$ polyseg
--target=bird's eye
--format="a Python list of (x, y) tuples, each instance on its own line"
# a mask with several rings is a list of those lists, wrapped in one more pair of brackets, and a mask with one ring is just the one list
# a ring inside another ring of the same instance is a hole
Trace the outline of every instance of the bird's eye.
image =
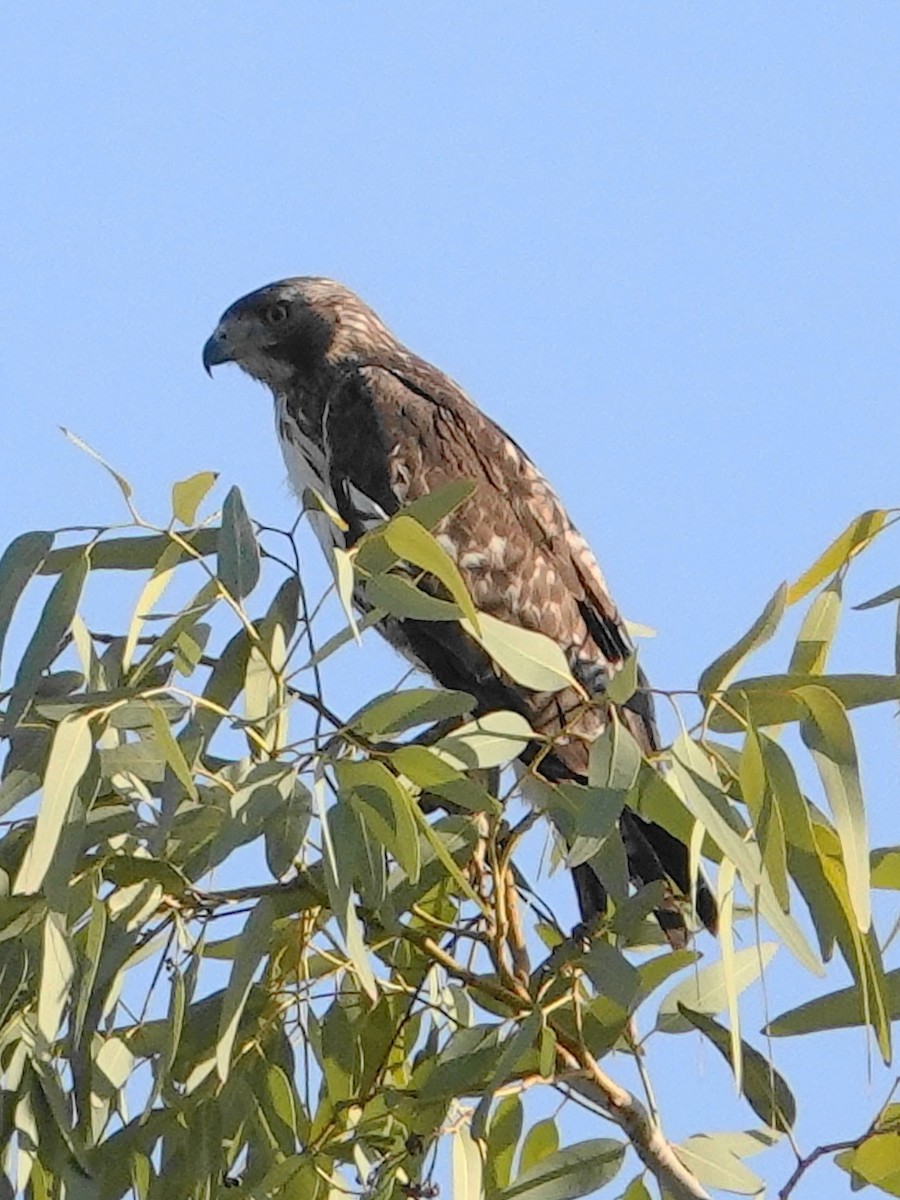
[(264, 320), (268, 325), (273, 326), (284, 323), (289, 318), (289, 308), (287, 304), (283, 302), (276, 302), (268, 307), (265, 311), (264, 316)]

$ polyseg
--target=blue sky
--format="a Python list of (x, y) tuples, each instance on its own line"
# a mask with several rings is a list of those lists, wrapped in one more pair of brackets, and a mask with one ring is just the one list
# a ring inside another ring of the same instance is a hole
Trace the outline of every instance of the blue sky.
[[(659, 631), (642, 655), (661, 687), (692, 687), (701, 668), (750, 623), (780, 579), (795, 575), (855, 513), (898, 502), (900, 209), (900, 10), (893, 3), (475, 5), (399, 2), (253, 6), (159, 3), (147, 8), (73, 1), (27, 5), (8, 18), (0, 58), (2, 188), (3, 478), (0, 542), (25, 529), (117, 518), (117, 498), (104, 476), (56, 431), (70, 426), (130, 477), (145, 508), (165, 521), (170, 481), (210, 467), (242, 487), (252, 514), (276, 526), (294, 519), (265, 395), (235, 371), (204, 376), (199, 351), (222, 309), (242, 292), (287, 274), (328, 273), (358, 289), (407, 343), (448, 371), (539, 460), (600, 556), (623, 610)], [(775, 1047), (805, 1106), (800, 1127), (803, 1146), (860, 1131), (887, 1091), (883, 1075), (867, 1079), (861, 1038), (840, 1039), (823, 1095), (821, 1040)], [(676, 1136), (710, 1124), (737, 1128), (749, 1115), (728, 1107), (726, 1078), (694, 1043), (660, 1080)], [(896, 841), (897, 731), (891, 714), (863, 721), (874, 843)], [(891, 670), (890, 613), (850, 615), (835, 666)], [(848, 581), (852, 603), (897, 583), (897, 539), (875, 549)], [(813, 983), (787, 970), (771, 984), (775, 1011), (812, 992)], [(707, 1073), (694, 1113), (686, 1115), (685, 1070)], [(349, 709), (356, 665), (333, 683)], [(308, 540), (311, 587), (327, 578)], [(394, 679), (398, 668), (376, 648), (365, 652)], [(783, 1184), (790, 1164), (774, 1158), (770, 1179)], [(827, 1167), (796, 1194), (814, 1196)], [(835, 1174), (828, 1195), (845, 1194)]]

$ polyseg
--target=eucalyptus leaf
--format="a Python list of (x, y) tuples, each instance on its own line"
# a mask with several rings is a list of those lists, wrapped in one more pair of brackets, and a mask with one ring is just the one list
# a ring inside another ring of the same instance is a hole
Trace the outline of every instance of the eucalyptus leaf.
[(43, 796), (32, 840), (21, 866), (14, 890), (21, 894), (35, 893), (40, 889), (52, 861), (80, 781), (88, 766), (93, 749), (93, 738), (88, 715), (76, 713), (65, 718), (58, 726), (54, 736), (47, 765)]
[(463, 616), (463, 610), (459, 605), (431, 595), (403, 576), (395, 573), (382, 573), (371, 577), (366, 581), (365, 590), (368, 603), (397, 618), (431, 621), (457, 621)]
[(347, 724), (367, 737), (382, 737), (396, 734), (417, 726), (467, 715), (475, 705), (474, 697), (465, 692), (438, 690), (423, 687), (385, 693), (368, 702)]
[[(741, 1039), (740, 1044), (742, 1067), (739, 1077), (739, 1086), (753, 1110), (766, 1126), (787, 1133), (793, 1126), (796, 1119), (796, 1103), (788, 1085), (782, 1077), (760, 1052)], [(728, 1030), (706, 1013), (693, 1011), (681, 1002), (678, 1011), (713, 1044), (732, 1068), (732, 1040)]]
[[(863, 997), (859, 988), (854, 985), (818, 997), (782, 1013), (767, 1024), (764, 1030), (765, 1034), (772, 1037), (794, 1036), (868, 1024)], [(889, 1018), (895, 1021), (900, 1019), (900, 967), (885, 973), (886, 990)]]
[(50, 666), (60, 652), (76, 611), (88, 570), (87, 558), (82, 556), (74, 560), (55, 583), (45, 604), (36, 628), (21, 657), (6, 710), (4, 726), (8, 729), (17, 723), (25, 712), (38, 687), (43, 671)]
[[(147, 536), (129, 536), (107, 539), (88, 544), (81, 544), (54, 550), (47, 554), (38, 570), (38, 574), (45, 575), (59, 574), (86, 556), (92, 570), (114, 569), (119, 570), (152, 570), (172, 541), (170, 534), (156, 534)], [(189, 547), (178, 555), (178, 563), (217, 554), (220, 530), (203, 528), (188, 531), (180, 535), (180, 541)]]
[(218, 1076), (223, 1081), (227, 1079), (230, 1069), (232, 1052), (239, 1025), (250, 991), (254, 975), (267, 953), (275, 914), (270, 901), (265, 897), (257, 902), (244, 928), (222, 1003), (215, 1052), (215, 1060)]
[(478, 630), (480, 620), (461, 574), (455, 562), (431, 533), (412, 517), (402, 513), (392, 518), (384, 530), (384, 537), (391, 550), (399, 557), (423, 569), (442, 583), (453, 600), (473, 627)]
[(10, 622), (17, 603), (24, 589), (52, 548), (54, 536), (51, 532), (38, 531), (23, 534), (13, 540), (0, 558), (0, 656), (2, 652)]
[(697, 1177), (703, 1184), (743, 1195), (760, 1196), (765, 1188), (764, 1182), (734, 1155), (729, 1146), (718, 1142), (715, 1135), (700, 1134), (683, 1140), (673, 1146), (677, 1156)]
[(785, 608), (787, 593), (787, 585), (781, 584), (750, 629), (731, 647), (704, 670), (698, 683), (698, 689), (708, 705), (712, 694), (725, 688), (744, 659), (766, 642), (773, 636), (779, 624)]
[[(656, 1025), (661, 1032), (674, 1033), (688, 1032), (693, 1026), (681, 1015), (680, 1006), (684, 1005), (694, 1012), (713, 1014), (725, 1010), (728, 1004), (728, 990), (723, 962), (718, 962), (693, 973), (669, 991), (660, 1004)], [(770, 942), (737, 951), (733, 957), (733, 974), (732, 985), (736, 994), (740, 994), (758, 978), (778, 949), (778, 943)]]
[(531, 690), (539, 692), (555, 692), (567, 688), (578, 688), (560, 645), (541, 633), (504, 622), (486, 613), (480, 613), (477, 625), (468, 618), (462, 622), (462, 627), (477, 640), (495, 663), (515, 682)]
[(491, 768), (506, 764), (519, 755), (534, 735), (524, 717), (509, 711), (498, 711), (484, 716), (467, 723), (441, 739), (435, 747), (450, 764), (461, 770), (474, 767)]
[[(821, 675), (783, 674), (744, 679), (731, 684), (722, 700), (735, 712), (746, 715), (747, 721), (758, 727), (784, 724), (803, 720), (808, 713), (797, 691), (805, 686), (814, 685), (826, 688), (848, 709), (900, 700), (900, 676), (871, 674), (825, 674)], [(747, 724), (719, 704), (710, 717), (710, 728), (717, 732), (742, 732)]]
[(221, 533), (218, 548), (217, 574), (222, 584), (235, 600), (241, 601), (253, 591), (259, 579), (260, 569), (259, 550), (253, 528), (245, 509), (241, 493), (237, 487), (232, 487), (223, 503)]
[(870, 876), (866, 820), (857, 755), (852, 731), (844, 709), (839, 700), (824, 687), (805, 686), (797, 690), (797, 695), (807, 707), (810, 717), (801, 723), (801, 735), (815, 762), (833, 814), (841, 843), (849, 890), (859, 928), (864, 934), (871, 925)]
[(573, 1144), (546, 1156), (529, 1170), (524, 1172), (508, 1187), (498, 1194), (497, 1200), (576, 1200), (601, 1188), (617, 1174), (621, 1166), (626, 1148), (625, 1144), (611, 1139), (594, 1139)]
[(786, 599), (788, 604), (795, 603), (842, 567), (856, 554), (866, 547), (882, 529), (889, 514), (888, 510), (878, 509), (865, 512), (851, 522), (848, 526), (789, 588)]
[(172, 508), (174, 517), (185, 526), (193, 525), (199, 505), (218, 479), (218, 473), (210, 471), (203, 471), (174, 484), (172, 488)]

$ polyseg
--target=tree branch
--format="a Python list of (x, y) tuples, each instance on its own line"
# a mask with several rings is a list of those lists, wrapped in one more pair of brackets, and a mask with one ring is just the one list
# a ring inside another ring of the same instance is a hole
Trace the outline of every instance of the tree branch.
[(628, 1091), (609, 1078), (586, 1049), (572, 1042), (555, 1028), (557, 1039), (557, 1058), (569, 1071), (580, 1068), (582, 1077), (568, 1081), (566, 1086), (597, 1103), (624, 1132), (644, 1166), (654, 1175), (662, 1191), (672, 1200), (710, 1200), (709, 1195), (693, 1174), (678, 1158), (659, 1125), (653, 1121), (643, 1104)]

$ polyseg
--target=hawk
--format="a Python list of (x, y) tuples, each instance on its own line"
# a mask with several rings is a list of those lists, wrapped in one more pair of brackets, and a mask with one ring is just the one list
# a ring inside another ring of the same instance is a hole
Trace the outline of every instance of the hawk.
[[(344, 285), (321, 277), (299, 277), (272, 283), (239, 299), (227, 309), (202, 351), (205, 369), (231, 361), (269, 387), (274, 397), (276, 426), (290, 481), (299, 497), (313, 488), (343, 520), (343, 530), (321, 510), (309, 513), (315, 532), (327, 554), (335, 544), (345, 549), (407, 503), (460, 478), (473, 482), (474, 492), (438, 526), (437, 539), (454, 560), (478, 608), (507, 623), (544, 634), (559, 645), (580, 688), (551, 694), (529, 691), (506, 676), (458, 623), (389, 618), (380, 632), (442, 686), (471, 693), (481, 714), (506, 708), (523, 714), (537, 733), (554, 739), (552, 752), (541, 758), (538, 769), (547, 779), (586, 781), (589, 745), (608, 721), (604, 703), (585, 705), (583, 691), (601, 701), (609, 678), (635, 652), (593, 552), (568, 516), (556, 493), (517, 443), (475, 405), (452, 379), (402, 345), (369, 306)], [(685, 897), (690, 889), (688, 850), (672, 834), (625, 808), (619, 821), (632, 880), (638, 886), (661, 880)], [(643, 685), (618, 713), (645, 752), (660, 748), (651, 697)], [(572, 869), (582, 917), (587, 922), (607, 908), (606, 888), (589, 861)], [(671, 898), (657, 916), (671, 943), (682, 944), (686, 931), (679, 905)], [(702, 877), (694, 895), (696, 910), (707, 927), (714, 930), (717, 907)]]

